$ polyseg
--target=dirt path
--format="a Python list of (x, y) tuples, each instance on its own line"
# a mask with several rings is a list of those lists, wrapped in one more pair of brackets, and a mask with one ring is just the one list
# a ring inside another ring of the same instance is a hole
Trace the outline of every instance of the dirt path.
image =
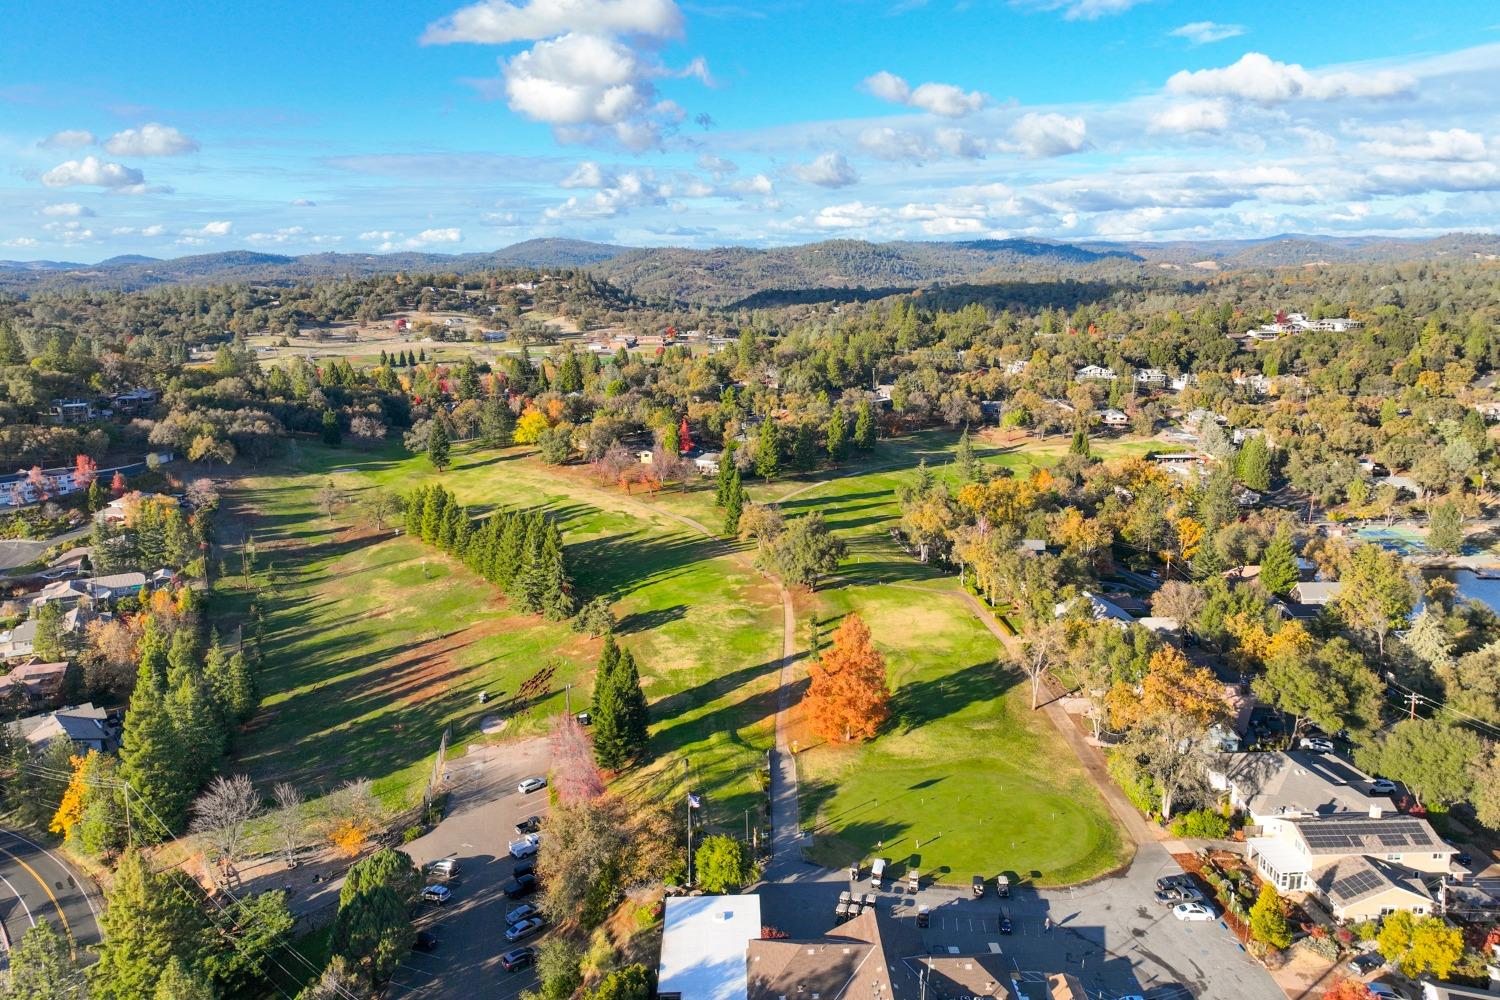
[[(1088, 742), (1060, 705), (1055, 699), (1041, 708), (1066, 741), (1136, 846), (1159, 843), (1153, 829), (1128, 800), (1110, 777), (1102, 754)], [(1007, 651), (1013, 655), (1021, 651), (1020, 638), (1008, 635), (991, 613), (972, 595), (960, 590), (959, 596), (972, 612), (1000, 642)]]

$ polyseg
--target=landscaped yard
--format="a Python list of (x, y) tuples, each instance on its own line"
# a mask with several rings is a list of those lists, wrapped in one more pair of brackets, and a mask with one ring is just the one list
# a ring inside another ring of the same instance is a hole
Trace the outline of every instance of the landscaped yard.
[[(492, 713), (508, 720), (505, 736), (537, 734), (563, 706), (565, 685), (572, 682), (574, 710), (586, 705), (599, 642), (573, 633), (566, 624), (511, 614), (497, 592), (458, 563), (415, 540), (356, 527), (353, 506), (326, 517), (314, 506), (316, 490), (331, 480), (353, 498), (375, 485), (403, 492), (435, 474), (423, 460), (400, 455), (398, 447), (370, 455), (306, 446), (292, 467), (245, 482), (235, 501), (260, 513), (250, 521), (271, 592), (263, 712), (238, 744), (237, 761), (260, 780), (289, 778), (311, 789), (355, 777), (373, 777), (383, 798), (394, 805), (419, 793), (444, 725), (453, 724), (455, 745), (479, 737), (479, 720)], [(654, 764), (633, 781), (682, 781), (686, 760), (694, 786), (706, 793), (711, 819), (732, 822), (754, 801), (756, 767), (772, 739), (773, 689), (781, 642), (777, 592), (744, 564), (734, 548), (714, 542), (650, 509), (558, 476), (529, 459), (463, 450), (440, 480), (477, 513), (495, 506), (546, 506), (560, 519), (580, 596), (606, 593), (614, 600), (624, 642), (636, 652), (652, 708)], [(506, 702), (527, 678), (549, 666), (556, 671), (547, 695), (520, 707)]]

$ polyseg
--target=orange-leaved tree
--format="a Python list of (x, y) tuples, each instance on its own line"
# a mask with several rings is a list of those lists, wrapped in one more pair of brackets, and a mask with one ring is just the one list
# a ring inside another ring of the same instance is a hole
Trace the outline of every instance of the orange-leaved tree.
[(810, 666), (811, 683), (804, 704), (814, 732), (831, 741), (851, 741), (872, 738), (889, 715), (890, 695), (883, 656), (872, 644), (869, 629), (858, 614), (849, 614), (835, 633), (831, 646), (823, 652), (819, 662)]

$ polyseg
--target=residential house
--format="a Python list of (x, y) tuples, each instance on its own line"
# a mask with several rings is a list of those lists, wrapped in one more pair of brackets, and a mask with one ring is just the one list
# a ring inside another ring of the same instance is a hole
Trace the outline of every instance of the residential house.
[(0, 632), (0, 659), (9, 660), (33, 655), (37, 626), (36, 619), (27, 619), (8, 631)]
[(1147, 388), (1161, 388), (1166, 386), (1168, 382), (1168, 376), (1166, 372), (1160, 369), (1152, 368), (1137, 369), (1134, 374), (1134, 381), (1139, 386)]
[(15, 700), (39, 705), (56, 702), (61, 696), (69, 665), (66, 661), (48, 663), (30, 662), (16, 667), (0, 678), (0, 700)]
[(1363, 327), (1363, 321), (1342, 317), (1337, 317), (1313, 321), (1307, 324), (1307, 329), (1317, 332), (1345, 332)]
[(1105, 621), (1127, 623), (1132, 623), (1135, 619), (1113, 601), (1088, 591), (1081, 591), (1076, 599), (1071, 601), (1059, 603), (1054, 606), (1054, 617), (1062, 617), (1070, 611), (1078, 601), (1087, 602), (1089, 615), (1096, 621)]
[(1397, 492), (1397, 497), (1404, 499), (1411, 499), (1420, 501), (1425, 495), (1425, 490), (1414, 480), (1405, 476), (1390, 475), (1374, 480), (1376, 486), (1392, 486)]
[(1259, 826), (1279, 818), (1331, 815), (1350, 812), (1364, 812), (1372, 801), (1391, 809), (1390, 796), (1372, 798), (1367, 795), (1373, 779), (1338, 758), (1304, 751), (1275, 751), (1229, 754), (1215, 758), (1207, 773), (1210, 787), (1224, 793), (1233, 808), (1244, 813), (1253, 825)]
[(62, 425), (83, 423), (99, 418), (99, 413), (93, 401), (80, 399), (52, 399), (46, 416), (49, 422)]
[(40, 751), (56, 738), (68, 738), (79, 750), (93, 750), (103, 753), (112, 752), (119, 748), (120, 728), (115, 716), (89, 703), (25, 718), (10, 724), (11, 732)]
[(1243, 487), (1234, 491), (1233, 496), (1235, 502), (1240, 508), (1245, 509), (1253, 508), (1261, 504), (1263, 497), (1258, 493)]
[(1427, 978), (1421, 981), (1421, 1000), (1500, 1000), (1500, 953), (1492, 956), (1496, 962), (1488, 966), (1489, 984), (1487, 988), (1483, 988), (1446, 983), (1436, 983)]
[(1293, 586), (1290, 597), (1298, 603), (1318, 607), (1326, 605), (1339, 596), (1343, 585), (1338, 581), (1302, 581)]
[(1075, 380), (1080, 382), (1087, 381), (1115, 381), (1119, 376), (1111, 369), (1095, 365), (1089, 365), (1077, 370), (1075, 374)]
[(148, 412), (158, 399), (158, 394), (155, 390), (147, 388), (136, 388), (123, 393), (117, 394), (111, 397), (112, 408), (119, 416), (137, 416)]
[(150, 502), (177, 506), (177, 499), (168, 495), (144, 492), (132, 492), (112, 500), (95, 513), (94, 517), (97, 522), (107, 524), (122, 524), (132, 516), (131, 512), (142, 504)]
[(1029, 363), (1027, 359), (1011, 361), (1002, 367), (1006, 375), (1020, 375), (1025, 371)]
[(656, 995), (660, 1000), (746, 1000), (749, 996), (747, 955), (751, 944), (758, 944), (762, 929), (760, 897), (755, 895), (728, 895), (720, 896), (670, 897), (664, 901), (663, 931)]
[(1171, 391), (1179, 393), (1185, 391), (1188, 387), (1196, 382), (1196, 376), (1186, 373), (1171, 377), (1168, 383), (1168, 387)]
[(1263, 876), (1285, 892), (1306, 892), (1321, 899), (1340, 920), (1361, 920), (1402, 909), (1425, 913), (1435, 908), (1425, 881), (1442, 878), (1450, 869), (1455, 849), (1441, 840), (1425, 819), (1407, 815), (1390, 815), (1376, 805), (1367, 812), (1345, 812), (1316, 816), (1288, 816), (1269, 819), (1262, 827), (1262, 834), (1246, 840), (1249, 859)]
[(635, 453), (636, 457), (640, 464), (647, 465), (652, 465), (654, 462), (654, 451), (647, 449), (642, 449)]
[[(503, 342), (508, 339), (508, 332), (497, 330), (487, 330), (481, 332), (481, 341), (493, 343)], [(590, 350), (604, 350), (603, 345), (590, 345)]]
[(1097, 412), (1101, 422), (1107, 427), (1118, 428), (1129, 427), (1129, 418), (1127, 414), (1115, 408), (1107, 408)]
[(148, 581), (146, 575), (140, 572), (129, 572), (92, 578), (55, 581), (46, 585), (32, 601), (33, 608), (38, 608), (57, 601), (68, 608), (85, 600), (95, 604), (109, 605), (122, 598), (136, 596), (147, 588)]
[(1500, 422), (1500, 402), (1483, 402), (1473, 404), (1473, 408), (1480, 413), (1484, 420), (1488, 423), (1493, 423)]
[(721, 452), (705, 452), (695, 457), (692, 461), (699, 474), (706, 477), (716, 474), (721, 457)]
[(1039, 556), (1045, 554), (1048, 545), (1044, 539), (1034, 538), (1023, 538), (1017, 546), (1017, 551), (1023, 555), (1032, 556)]

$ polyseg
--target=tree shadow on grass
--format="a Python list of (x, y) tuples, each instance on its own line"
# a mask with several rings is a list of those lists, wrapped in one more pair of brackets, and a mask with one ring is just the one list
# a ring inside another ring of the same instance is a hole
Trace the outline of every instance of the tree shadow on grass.
[(890, 729), (905, 734), (957, 713), (978, 702), (991, 700), (1019, 683), (1021, 675), (1016, 669), (991, 661), (983, 661), (939, 677), (903, 684), (891, 697), (891, 718), (887, 724)]

